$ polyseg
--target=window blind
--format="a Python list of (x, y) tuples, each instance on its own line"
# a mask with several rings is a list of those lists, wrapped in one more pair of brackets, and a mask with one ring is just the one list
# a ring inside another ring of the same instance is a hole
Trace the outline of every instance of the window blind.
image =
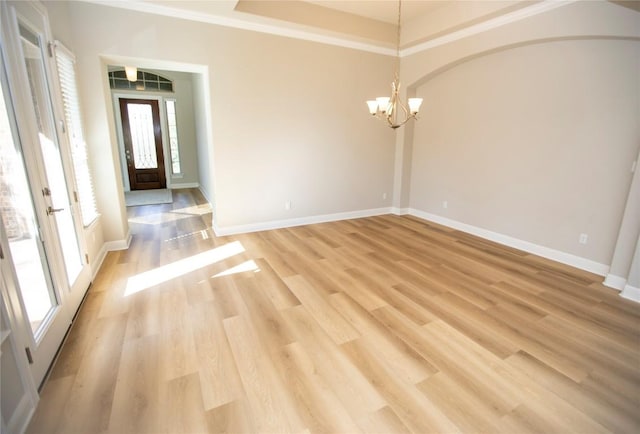
[(77, 86), (75, 70), (75, 56), (57, 40), (55, 46), (55, 55), (64, 109), (65, 124), (71, 150), (78, 197), (84, 227), (89, 226), (98, 216), (93, 184), (87, 154), (87, 145), (84, 137), (81, 116), (81, 110)]

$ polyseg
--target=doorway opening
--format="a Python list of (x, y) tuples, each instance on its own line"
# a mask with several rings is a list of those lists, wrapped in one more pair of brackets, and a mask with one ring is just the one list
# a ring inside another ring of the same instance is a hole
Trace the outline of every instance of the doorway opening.
[[(201, 91), (206, 82), (206, 73), (198, 72), (193, 65), (185, 66), (185, 71), (162, 69), (162, 62), (158, 61), (147, 67), (130, 60), (109, 59), (106, 63), (118, 145), (118, 154), (120, 158), (121, 180), (127, 206), (168, 203), (172, 201), (171, 190), (178, 189), (197, 188), (209, 199), (211, 149), (208, 117), (203, 115), (209, 111), (205, 99), (208, 94)], [(128, 81), (122, 64), (126, 63), (136, 65), (137, 77), (135, 82)]]

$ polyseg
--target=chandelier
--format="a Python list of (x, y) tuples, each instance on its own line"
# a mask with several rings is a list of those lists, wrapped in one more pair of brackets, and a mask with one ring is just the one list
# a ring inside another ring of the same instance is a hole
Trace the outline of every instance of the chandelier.
[(404, 104), (399, 95), (400, 87), (399, 73), (400, 61), (400, 45), (401, 23), (401, 0), (398, 0), (398, 7), (397, 41), (396, 50), (396, 65), (395, 78), (391, 85), (392, 91), (390, 97), (378, 97), (374, 100), (367, 101), (370, 114), (383, 121), (387, 122), (388, 126), (395, 130), (406, 123), (411, 119), (417, 119), (417, 115), (423, 100), (422, 98), (408, 98), (408, 106)]

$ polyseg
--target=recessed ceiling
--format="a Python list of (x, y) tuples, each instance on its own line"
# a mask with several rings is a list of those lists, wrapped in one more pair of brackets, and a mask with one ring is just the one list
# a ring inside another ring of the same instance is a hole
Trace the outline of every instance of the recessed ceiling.
[[(397, 24), (398, 8), (398, 0), (309, 0), (306, 2), (364, 17), (393, 24)], [(405, 22), (413, 18), (427, 14), (445, 5), (448, 2), (443, 0), (433, 1), (428, 1), (406, 0), (402, 2), (402, 22)]]
[[(226, 26), (331, 44), (388, 55), (395, 55), (398, 5), (397, 0), (223, 0), (209, 1), (187, 0), (182, 1), (170, 0), (80, 0), (86, 2)], [(408, 55), (535, 15), (568, 5), (579, 0), (554, 1), (542, 0), (402, 0), (402, 19), (401, 54)], [(618, 5), (637, 10), (640, 1), (608, 0)]]

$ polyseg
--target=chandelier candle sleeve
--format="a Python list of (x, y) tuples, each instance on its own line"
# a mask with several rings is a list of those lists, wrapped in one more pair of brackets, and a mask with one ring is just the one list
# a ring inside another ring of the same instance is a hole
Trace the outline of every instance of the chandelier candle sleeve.
[(408, 101), (409, 109), (411, 114), (414, 115), (418, 113), (423, 100), (422, 98), (409, 98)]
[(375, 115), (378, 109), (378, 102), (375, 100), (368, 100), (367, 103), (370, 113), (370, 114)]
[(376, 100), (378, 104), (378, 110), (383, 113), (385, 113), (388, 111), (390, 102), (390, 98), (388, 97), (377, 97)]

